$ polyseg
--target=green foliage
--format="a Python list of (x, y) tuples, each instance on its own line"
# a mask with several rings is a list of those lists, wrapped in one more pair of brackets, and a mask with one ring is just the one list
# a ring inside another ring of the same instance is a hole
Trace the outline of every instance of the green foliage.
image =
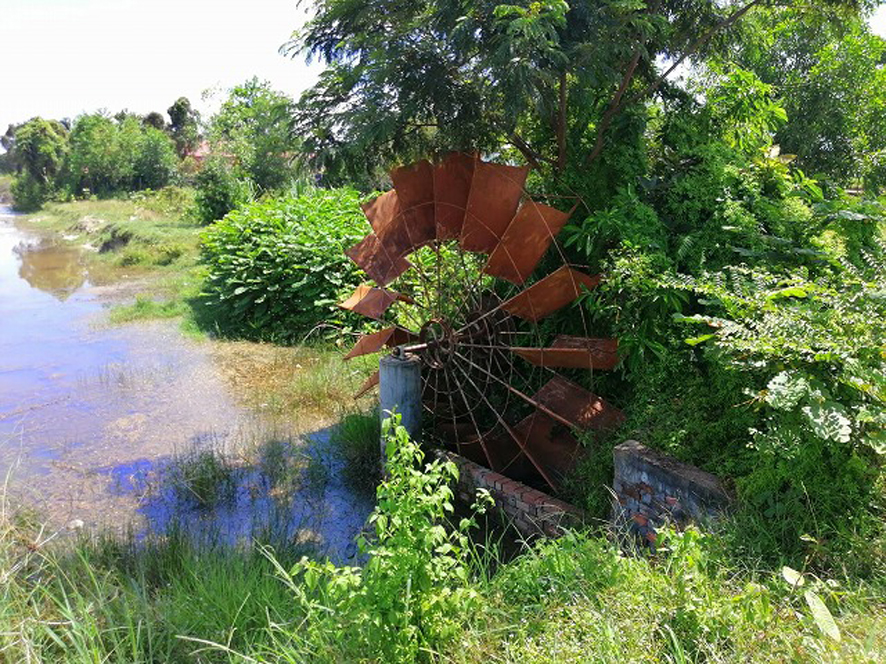
[(366, 490), (375, 488), (380, 477), (380, 445), (381, 435), (379, 414), (375, 409), (365, 413), (355, 412), (344, 415), (334, 428), (330, 440), (344, 463), (344, 475), (349, 485)]
[(45, 187), (51, 187), (62, 169), (68, 149), (68, 131), (57, 121), (48, 121), (38, 117), (17, 128), (15, 135), (14, 149), (16, 154), (16, 159), (28, 176), (34, 181)]
[[(809, 570), (822, 542), (804, 536), (809, 552), (793, 566), (761, 570), (734, 566), (726, 539), (690, 528), (681, 533), (661, 531), (656, 556), (627, 556), (607, 537), (571, 532), (556, 540), (540, 540), (507, 563), (467, 539), (475, 518), (462, 519), (454, 529), (450, 484), (458, 473), (450, 462), (425, 463), (420, 448), (388, 420), (388, 477), (378, 491), (379, 504), (372, 517), (372, 535), (362, 538), (367, 563), (359, 568), (300, 558), (299, 548), (281, 541), (272, 549), (260, 542), (237, 545), (197, 544), (191, 534), (174, 527), (161, 535), (138, 539), (108, 535), (51, 542), (39, 539), (43, 530), (13, 521), (6, 505), (0, 512), (0, 568), (4, 569), (0, 624), (0, 649), (11, 661), (170, 663), (249, 661), (302, 662), (382, 661), (529, 662), (572, 661), (882, 661), (886, 648), (882, 579), (872, 586), (840, 576), (818, 576)], [(262, 460), (278, 469), (287, 452), (271, 444)], [(276, 486), (288, 486), (285, 474), (273, 480)], [(479, 512), (489, 500), (481, 495)]]
[(177, 160), (172, 142), (165, 133), (152, 127), (143, 125), (137, 118), (127, 115), (119, 122), (99, 114), (79, 116), (71, 131), (71, 153), (66, 169), (66, 180), (73, 193), (80, 195), (88, 192), (100, 196), (108, 196), (115, 193), (149, 188), (158, 189), (172, 183), (177, 171)]
[(162, 131), (150, 126), (144, 126), (135, 141), (133, 146), (135, 157), (133, 168), (135, 173), (130, 188), (134, 190), (151, 189), (157, 190), (162, 189), (175, 181), (177, 174), (178, 161), (173, 145), (166, 134)]
[(167, 110), (170, 120), (168, 130), (175, 144), (176, 151), (180, 157), (184, 157), (196, 148), (199, 141), (199, 113), (193, 109), (189, 100), (185, 97), (180, 97)]
[[(471, 148), (498, 150), (506, 140), (530, 160), (545, 165), (556, 164), (559, 171), (570, 160), (578, 167), (590, 152), (601, 117), (635, 51), (641, 50), (645, 64), (634, 71), (645, 83), (656, 76), (656, 55), (666, 51), (672, 58), (689, 44), (688, 23), (713, 20), (719, 11), (715, 3), (698, 0), (687, 4), (665, 3), (654, 10), (632, 3), (604, 3), (593, 6), (571, 6), (560, 0), (525, 5), (471, 2), (466, 5), (448, 0), (430, 0), (394, 7), (382, 3), (329, 0), (319, 3), (317, 14), (287, 47), (288, 52), (320, 57), (329, 64), (317, 84), (301, 97), (296, 116), (304, 140), (301, 152), (334, 181), (344, 176), (361, 177), (392, 160), (409, 160), (436, 149)], [(565, 109), (560, 111), (561, 91)]]
[(813, 282), (795, 274), (789, 277), (745, 268), (732, 268), (694, 280), (677, 280), (703, 302), (706, 313), (678, 319), (697, 328), (700, 324), (710, 331), (702, 346), (707, 361), (729, 365), (750, 377), (747, 393), (758, 412), (747, 445), (755, 451), (748, 469), (736, 480), (744, 505), (767, 518), (783, 519), (780, 531), (771, 530), (777, 551), (795, 551), (800, 533), (808, 532), (820, 539), (831, 539), (834, 556), (855, 537), (871, 536), (880, 517), (870, 511), (876, 503), (880, 445), (886, 425), (886, 374), (883, 370), (884, 327), (875, 323), (886, 316), (881, 286), (886, 278), (882, 256), (861, 269), (846, 263), (835, 276), (820, 276)]
[(298, 146), (292, 127), (293, 102), (289, 97), (272, 89), (269, 83), (254, 78), (231, 89), (228, 97), (211, 121), (210, 134), (214, 150), (235, 160), (237, 170), (252, 181), (262, 191), (281, 188), (288, 183), (294, 173), (290, 164), (293, 150)]
[(50, 191), (48, 187), (32, 177), (28, 173), (18, 177), (14, 180), (10, 189), (15, 209), (20, 211), (27, 212), (38, 210), (48, 199), (50, 195)]
[[(298, 101), (296, 116), (299, 133), (303, 135), (302, 154), (332, 181), (367, 180), (394, 161), (407, 162), (435, 151), (473, 149), (520, 158), (562, 178), (563, 193), (575, 194), (575, 181), (587, 177), (589, 186), (578, 192), (591, 200), (628, 183), (608, 178), (624, 165), (624, 152), (631, 152), (643, 138), (646, 106), (656, 91), (665, 100), (681, 96), (682, 90), (666, 81), (670, 67), (690, 57), (697, 68), (721, 63), (734, 48), (729, 36), (736, 24), (762, 10), (758, 3), (718, 3), (707, 0), (665, 1), (652, 6), (639, 2), (566, 3), (561, 0), (506, 4), (479, 1), (426, 0), (395, 6), (379, 1), (322, 0), (314, 16), (284, 49), (289, 53), (321, 58), (327, 65), (316, 84)], [(784, 121), (784, 111), (766, 98), (774, 82), (755, 76), (747, 66), (731, 75), (732, 85), (709, 97), (731, 114), (735, 104), (772, 123)], [(817, 2), (792, 11), (817, 17), (833, 6), (848, 7), (846, 14), (859, 17), (857, 2)], [(742, 125), (731, 126), (732, 141), (748, 146), (765, 138), (759, 123), (748, 133)], [(599, 158), (607, 162), (604, 169), (593, 165)]]
[(315, 190), (296, 197), (286, 197), (254, 203), (240, 208), (206, 230), (203, 237), (203, 259), (209, 270), (205, 288), (208, 304), (215, 309), (223, 332), (254, 338), (294, 341), (302, 338), (320, 324), (344, 320), (336, 312), (336, 303), (359, 283), (358, 270), (343, 252), (362, 238), (365, 232), (365, 218), (360, 211), (358, 194), (351, 189)]
[(205, 510), (233, 500), (237, 489), (234, 474), (234, 470), (229, 461), (220, 450), (194, 448), (176, 457), (163, 471), (164, 483), (171, 487), (181, 504), (193, 504)]
[(386, 442), (386, 478), (377, 489), (377, 506), (369, 520), (375, 532), (371, 538), (361, 537), (358, 544), (369, 557), (364, 567), (343, 567), (304, 559), (288, 572), (280, 569), (295, 598), (297, 611), (311, 617), (294, 630), (281, 627), (278, 639), (293, 658), (308, 657), (324, 660), (375, 660), (391, 662), (411, 662), (421, 658), (430, 649), (436, 650), (456, 635), (463, 619), (479, 607), (479, 595), (470, 585), (467, 552), (469, 548), (468, 531), (477, 525), (472, 518), (464, 518), (454, 530), (445, 525), (454, 514), (452, 484), (459, 474), (453, 462), (437, 460), (423, 465), (424, 456), (418, 444), (410, 440), (397, 415), (385, 420), (382, 429)]
[(12, 195), (17, 209), (24, 211), (36, 210), (53, 195), (57, 185), (57, 180), (64, 167), (69, 147), (68, 131), (59, 122), (49, 121), (37, 117), (16, 128), (14, 132), (14, 140), (7, 140), (11, 158), (21, 172), (12, 187)]
[(756, 72), (763, 81), (776, 87), (787, 111), (788, 121), (777, 131), (775, 139), (785, 152), (797, 155), (798, 164), (805, 170), (842, 185), (855, 184), (861, 179), (874, 191), (884, 182), (882, 156), (886, 143), (886, 135), (883, 131), (883, 113), (886, 83), (881, 67), (886, 48), (886, 41), (872, 33), (865, 17), (830, 8), (824, 16), (798, 7), (773, 7), (764, 9), (749, 19), (745, 34), (732, 54), (746, 67)]
[(208, 224), (220, 219), (230, 212), (249, 200), (251, 196), (249, 184), (238, 177), (233, 167), (224, 157), (210, 157), (202, 167), (195, 179), (197, 190), (194, 209), (195, 215), (202, 223)]

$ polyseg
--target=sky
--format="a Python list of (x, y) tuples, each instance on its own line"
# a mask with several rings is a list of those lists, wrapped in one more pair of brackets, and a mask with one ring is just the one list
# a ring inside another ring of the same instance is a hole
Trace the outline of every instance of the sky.
[[(305, 20), (309, 0), (298, 6), (298, 0), (0, 0), (0, 134), (9, 123), (24, 121), (36, 115), (59, 119), (105, 108), (112, 112), (124, 109), (143, 114), (154, 110), (164, 112), (179, 96), (185, 96), (206, 115), (220, 104), (221, 92), (253, 76), (270, 81), (274, 87), (295, 97), (315, 81), (322, 66), (305, 64), (303, 58), (289, 59), (279, 54), (278, 49)], [(870, 22), (875, 32), (886, 38), (886, 6), (878, 9)], [(202, 99), (205, 90), (217, 90), (213, 98)]]
[(23, 121), (37, 115), (59, 119), (105, 108), (113, 113), (124, 108), (143, 114), (155, 110), (163, 113), (179, 96), (186, 96), (204, 113), (212, 110), (221, 102), (201, 99), (205, 89), (225, 90), (254, 76), (269, 80), (274, 87), (295, 97), (314, 82), (323, 67), (306, 65), (303, 58), (290, 59), (279, 54), (278, 49), (306, 19), (306, 9), (295, 0), (0, 0), (0, 134), (10, 123)]

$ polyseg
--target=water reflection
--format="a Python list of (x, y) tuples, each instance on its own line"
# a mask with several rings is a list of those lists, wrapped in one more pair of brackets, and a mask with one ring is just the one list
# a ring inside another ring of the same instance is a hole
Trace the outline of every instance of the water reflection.
[(21, 242), (12, 250), (21, 263), (17, 274), (32, 287), (49, 294), (60, 300), (64, 301), (87, 282), (87, 272), (80, 251), (74, 248), (61, 246), (43, 240), (36, 243)]
[[(212, 345), (183, 339), (176, 321), (159, 321), (119, 327), (98, 326), (110, 292), (94, 288), (95, 274), (89, 275), (77, 251), (42, 242), (17, 227), (0, 205), (0, 473), (16, 503), (26, 502), (58, 528), (75, 519), (90, 527), (124, 527), (128, 524), (158, 533), (178, 525), (193, 534), (212, 534), (227, 542), (241, 541), (267, 529), (295, 543), (308, 543), (339, 561), (354, 561), (353, 539), (372, 507), (372, 499), (354, 494), (343, 482), (340, 464), (329, 452), (327, 432), (316, 432), (303, 441), (292, 434), (297, 428), (291, 421), (267, 422), (267, 415), (241, 405), (214, 360)], [(168, 482), (182, 451), (223, 449), (239, 461), (220, 488), (230, 491), (228, 499), (194, 504), (191, 490), (175, 490), (182, 482)], [(261, 453), (248, 458), (236, 452), (262, 441)]]

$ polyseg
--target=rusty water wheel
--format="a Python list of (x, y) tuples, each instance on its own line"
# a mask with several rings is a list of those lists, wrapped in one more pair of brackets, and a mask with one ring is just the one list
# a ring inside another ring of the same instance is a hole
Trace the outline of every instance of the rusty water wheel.
[[(523, 190), (529, 168), (482, 161), (477, 155), (453, 153), (436, 162), (423, 161), (391, 171), (394, 188), (363, 206), (372, 231), (346, 253), (375, 283), (362, 285), (340, 306), (380, 322), (379, 330), (361, 337), (345, 359), (397, 346), (420, 355), (427, 438), (516, 479), (536, 479), (556, 489), (582, 450), (574, 434), (578, 430), (609, 431), (622, 421), (622, 413), (581, 385), (589, 372), (613, 369), (618, 361), (616, 340), (590, 337), (583, 307), (574, 305), (581, 295), (599, 284), (600, 278), (568, 263), (556, 238), (570, 214), (530, 199)], [(556, 334), (543, 324), (550, 315), (570, 307), (569, 334)], [(375, 374), (361, 387), (361, 395), (378, 384)], [(539, 265), (555, 266), (539, 274)]]

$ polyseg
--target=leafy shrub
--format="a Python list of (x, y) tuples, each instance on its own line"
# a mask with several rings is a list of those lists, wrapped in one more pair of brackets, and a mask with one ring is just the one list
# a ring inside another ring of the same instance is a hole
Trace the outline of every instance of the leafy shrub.
[(196, 176), (195, 216), (204, 224), (208, 224), (220, 219), (233, 210), (247, 201), (250, 196), (250, 190), (247, 182), (239, 178), (230, 164), (222, 158), (215, 157), (208, 159)]
[(366, 221), (360, 210), (358, 192), (347, 189), (334, 190), (316, 190), (297, 197), (287, 197), (254, 203), (232, 212), (204, 232), (202, 248), (203, 259), (209, 269), (205, 287), (208, 304), (215, 309), (223, 332), (247, 337), (288, 341), (300, 340), (317, 325), (336, 319), (336, 303), (359, 282), (358, 270), (343, 252), (364, 237)]
[(50, 195), (49, 188), (25, 172), (13, 181), (11, 188), (11, 192), (14, 208), (19, 211), (26, 212), (37, 210), (47, 201)]
[(134, 190), (147, 189), (161, 189), (174, 181), (177, 175), (178, 161), (174, 144), (165, 132), (152, 127), (142, 127), (135, 140), (134, 173), (133, 181), (130, 188)]
[(872, 259), (869, 269), (860, 269), (846, 263), (836, 277), (821, 276), (814, 281), (744, 268), (734, 268), (698, 279), (680, 280), (704, 302), (706, 313), (679, 319), (704, 328), (705, 334), (694, 336), (714, 364), (730, 366), (746, 374), (757, 387), (746, 392), (756, 411), (756, 421), (748, 433), (748, 444), (755, 452), (751, 469), (736, 481), (745, 507), (758, 511), (761, 518), (781, 523), (780, 536), (769, 544), (783, 553), (798, 548), (800, 534), (811, 533), (818, 539), (830, 539), (837, 551), (854, 536), (871, 536), (875, 521), (869, 511), (875, 500), (876, 484), (886, 447), (886, 378), (881, 357), (886, 343), (886, 331), (880, 323), (886, 316), (882, 287), (886, 279), (883, 260)]
[[(430, 649), (436, 649), (457, 635), (463, 620), (479, 608), (480, 596), (469, 580), (468, 531), (477, 525), (472, 518), (462, 519), (456, 529), (443, 525), (454, 515), (452, 484), (459, 475), (453, 462), (438, 460), (423, 465), (424, 455), (418, 444), (410, 440), (397, 415), (383, 423), (387, 460), (387, 479), (377, 488), (377, 507), (369, 519), (375, 532), (371, 538), (359, 537), (360, 549), (370, 557), (364, 567), (344, 567), (304, 559), (290, 571), (279, 570), (295, 596), (296, 608), (307, 616), (294, 631), (281, 625), (279, 637), (293, 660), (312, 659), (342, 661), (414, 662)], [(480, 503), (474, 509), (482, 511)]]

